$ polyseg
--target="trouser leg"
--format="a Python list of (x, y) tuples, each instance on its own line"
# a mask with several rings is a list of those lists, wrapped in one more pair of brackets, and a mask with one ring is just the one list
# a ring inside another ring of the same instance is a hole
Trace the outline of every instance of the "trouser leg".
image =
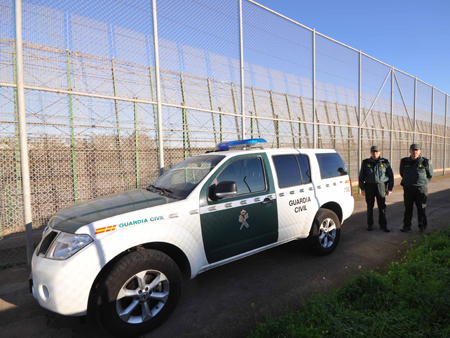
[(414, 199), (414, 187), (408, 187), (404, 186), (404, 205), (405, 209), (403, 223), (403, 228), (406, 229), (410, 229), (411, 227), (412, 215), (413, 211)]
[(381, 229), (383, 229), (387, 227), (386, 211), (386, 185), (384, 184), (377, 184), (377, 195), (376, 193), (377, 204), (379, 212), (379, 224)]
[(365, 191), (366, 195), (365, 197), (367, 205), (367, 221), (368, 227), (370, 230), (373, 226), (373, 209), (375, 201), (375, 189), (376, 185), (374, 184), (366, 184)]
[(425, 187), (421, 187), (417, 189), (416, 197), (415, 199), (415, 203), (417, 208), (418, 216), (418, 223), (419, 229), (423, 230), (427, 228), (426, 206), (428, 191), (428, 190), (426, 186)]

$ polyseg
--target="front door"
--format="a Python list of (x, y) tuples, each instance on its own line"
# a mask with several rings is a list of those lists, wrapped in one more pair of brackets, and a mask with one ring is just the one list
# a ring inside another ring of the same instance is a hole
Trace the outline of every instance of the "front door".
[[(200, 203), (200, 214), (202, 233), (206, 256), (210, 264), (271, 244), (278, 240), (278, 223), (276, 197), (273, 181), (266, 155), (262, 153), (235, 157), (224, 163), (202, 189)], [(223, 181), (236, 181), (238, 192), (234, 197), (214, 201), (209, 197), (215, 185)]]

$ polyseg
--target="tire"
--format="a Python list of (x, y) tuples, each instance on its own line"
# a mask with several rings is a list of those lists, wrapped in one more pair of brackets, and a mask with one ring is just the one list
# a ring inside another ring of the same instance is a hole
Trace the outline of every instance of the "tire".
[(323, 256), (329, 254), (335, 250), (339, 242), (340, 236), (340, 222), (336, 214), (332, 211), (328, 209), (322, 209), (321, 207), (318, 211), (314, 219), (308, 239), (308, 242), (311, 252), (319, 256)]
[(118, 260), (105, 275), (98, 286), (96, 312), (98, 320), (103, 329), (112, 335), (119, 337), (134, 337), (142, 335), (154, 329), (163, 323), (171, 314), (175, 308), (181, 295), (182, 285), (182, 277), (179, 269), (175, 262), (167, 255), (159, 251), (146, 249), (132, 252)]

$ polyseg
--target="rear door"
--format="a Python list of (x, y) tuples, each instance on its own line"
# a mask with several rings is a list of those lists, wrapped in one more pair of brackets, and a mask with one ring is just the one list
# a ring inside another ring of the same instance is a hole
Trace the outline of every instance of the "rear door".
[[(210, 264), (277, 242), (278, 238), (278, 227), (277, 204), (275, 191), (271, 172), (267, 157), (265, 153), (236, 156), (225, 162), (203, 187), (200, 199), (200, 215), (203, 240), (206, 256)], [(236, 181), (238, 191), (236, 196), (215, 201), (210, 198), (212, 192), (216, 184), (222, 181)]]
[(302, 237), (306, 237), (309, 233), (314, 217), (318, 209), (318, 202), (315, 197), (315, 193), (311, 178), (311, 171), (308, 156), (303, 154), (285, 154), (283, 155), (276, 155), (272, 156), (276, 174), (273, 175), (277, 177), (277, 205), (279, 217), (279, 241), (283, 241), (291, 238)]

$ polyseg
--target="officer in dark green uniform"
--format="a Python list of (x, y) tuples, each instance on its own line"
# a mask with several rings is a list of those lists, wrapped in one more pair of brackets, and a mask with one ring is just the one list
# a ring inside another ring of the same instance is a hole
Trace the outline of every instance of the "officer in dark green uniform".
[(427, 185), (433, 176), (433, 169), (431, 160), (420, 156), (421, 152), (421, 148), (419, 144), (412, 144), (410, 147), (410, 157), (401, 158), (400, 169), (400, 174), (402, 178), (401, 184), (404, 190), (404, 201), (405, 209), (402, 232), (406, 232), (411, 231), (411, 224), (414, 204), (416, 204), (418, 216), (418, 224), (420, 232), (425, 232), (427, 227), (427, 220), (425, 211), (428, 192)]
[(371, 154), (371, 157), (363, 160), (359, 175), (359, 185), (362, 195), (366, 197), (367, 209), (367, 230), (373, 230), (373, 210), (375, 199), (376, 198), (379, 211), (379, 224), (381, 229), (386, 232), (391, 231), (387, 228), (386, 211), (386, 196), (389, 196), (392, 192), (394, 181), (393, 172), (388, 160), (380, 157), (381, 151), (378, 146), (372, 146), (370, 150)]

